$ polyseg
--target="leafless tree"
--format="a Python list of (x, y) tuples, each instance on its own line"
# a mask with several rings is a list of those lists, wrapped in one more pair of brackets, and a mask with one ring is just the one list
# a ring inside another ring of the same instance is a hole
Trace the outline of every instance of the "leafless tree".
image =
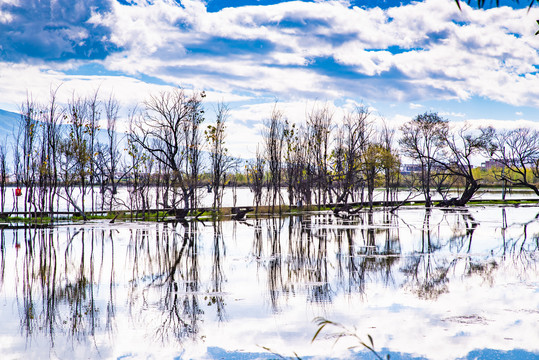
[[(73, 94), (72, 98), (69, 102), (67, 116), (69, 124), (68, 135), (60, 142), (61, 161), (61, 174), (64, 192), (61, 196), (80, 213), (83, 218), (87, 219), (85, 200), (89, 184), (90, 163), (93, 161), (93, 154), (90, 153), (88, 146), (88, 102), (84, 99)], [(79, 190), (77, 195), (74, 191), (77, 186)], [(78, 201), (79, 196), (81, 201), (80, 207)]]
[(447, 138), (448, 126), (448, 122), (436, 113), (427, 113), (418, 115), (413, 119), (406, 123), (401, 127), (402, 137), (399, 141), (404, 155), (410, 158), (416, 163), (420, 165), (421, 171), (421, 188), (425, 198), (426, 207), (432, 206), (431, 189), (432, 179), (437, 162), (435, 161), (442, 153), (443, 148), (445, 144), (443, 140)]
[[(130, 138), (133, 143), (139, 145), (146, 151), (159, 163), (163, 164), (165, 188), (163, 199), (163, 205), (167, 208), (171, 205), (175, 208), (180, 201), (184, 201), (184, 208), (188, 209), (196, 197), (196, 190), (200, 161), (200, 137), (199, 126), (203, 119), (203, 111), (200, 103), (205, 95), (196, 92), (189, 96), (181, 87), (151, 96), (144, 104), (145, 108), (142, 113), (132, 117), (131, 124)], [(169, 188), (173, 194), (169, 196)]]
[(8, 174), (8, 170), (6, 156), (7, 158), (7, 152), (5, 144), (1, 144), (0, 147), (0, 211), (3, 213), (5, 209), (6, 193), (6, 186)]
[(200, 173), (202, 169), (202, 133), (201, 126), (204, 121), (204, 110), (202, 106), (202, 101), (206, 95), (204, 91), (200, 93), (195, 93), (190, 97), (187, 105), (189, 112), (188, 121), (183, 124), (184, 138), (184, 146), (183, 150), (185, 154), (186, 161), (184, 162), (185, 166), (185, 174), (184, 201), (186, 201), (186, 208), (196, 208), (198, 205), (198, 193), (200, 186)]
[(206, 139), (208, 143), (210, 151), (210, 167), (211, 179), (210, 184), (213, 195), (213, 207), (219, 209), (221, 205), (226, 177), (226, 173), (230, 171), (235, 162), (233, 158), (228, 155), (228, 150), (225, 146), (226, 126), (226, 122), (229, 115), (229, 109), (227, 105), (221, 102), (217, 104), (216, 113), (216, 120), (215, 125), (208, 125), (206, 132), (205, 130)]
[(332, 127), (332, 119), (333, 115), (330, 111), (327, 105), (320, 108), (313, 108), (311, 112), (307, 115), (306, 124), (310, 153), (312, 156), (312, 163), (315, 167), (316, 171), (316, 181), (315, 185), (317, 189), (317, 203), (319, 206), (326, 203), (331, 194), (328, 190), (330, 185), (329, 170), (330, 138)]
[[(539, 195), (539, 189), (533, 182), (533, 177), (539, 178), (539, 131), (528, 128), (518, 128), (518, 129), (496, 132), (493, 136), (489, 145), (488, 150), (493, 160), (500, 164), (501, 169), (496, 175), (499, 180), (503, 180), (513, 185), (524, 186), (529, 188)], [(486, 130), (491, 132), (494, 130)]]
[[(366, 149), (374, 134), (369, 110), (364, 106), (358, 106), (353, 113), (345, 114), (342, 125), (337, 129), (337, 138), (336, 147), (334, 151), (334, 171), (337, 175), (340, 186), (332, 188), (338, 191), (336, 203), (347, 203), (350, 196), (354, 200), (354, 190), (360, 188), (363, 195), (363, 189), (365, 185), (365, 180), (361, 171), (361, 160)], [(364, 196), (361, 196), (362, 201)]]
[(465, 206), (481, 186), (480, 181), (474, 174), (473, 169), (473, 163), (474, 157), (484, 150), (491, 142), (493, 134), (493, 130), (484, 130), (480, 132), (472, 132), (469, 125), (466, 125), (455, 132), (448, 132), (444, 139), (445, 149), (443, 158), (433, 158), (433, 160), (442, 170), (440, 175), (448, 175), (459, 180), (464, 180), (464, 189), (459, 198), (452, 198), (441, 202), (440, 205)]
[(297, 129), (295, 124), (291, 123), (287, 120), (285, 120), (284, 129), (284, 137), (285, 149), (284, 158), (286, 173), (285, 181), (287, 186), (288, 198), (289, 205), (301, 204), (301, 195), (299, 187), (302, 181), (304, 164), (301, 156), (300, 133), (300, 129)]
[(268, 169), (268, 179), (267, 184), (268, 198), (270, 205), (274, 208), (278, 205), (280, 206), (282, 198), (280, 188), (281, 190), (282, 172), (282, 165), (284, 142), (284, 114), (274, 105), (271, 116), (265, 123), (265, 128), (263, 132), (264, 146), (264, 153), (266, 158)]
[(385, 153), (385, 159), (382, 165), (383, 167), (384, 182), (385, 188), (384, 199), (386, 203), (397, 201), (397, 190), (399, 185), (400, 165), (400, 158), (398, 155), (398, 150), (394, 146), (394, 140), (395, 130), (388, 127), (385, 122), (380, 133), (380, 138), (379, 142)]
[(39, 162), (36, 157), (38, 141), (38, 124), (37, 119), (40, 114), (40, 109), (36, 102), (28, 95), (26, 100), (21, 106), (21, 115), (17, 137), (17, 150), (14, 155), (19, 158), (16, 165), (16, 169), (19, 173), (18, 176), (25, 188), (24, 195), (24, 211), (30, 211), (33, 204), (35, 209), (35, 189), (36, 173)]
[(97, 89), (92, 95), (87, 98), (88, 117), (87, 122), (85, 125), (85, 130), (88, 139), (87, 142), (88, 152), (90, 155), (90, 161), (88, 165), (88, 175), (90, 188), (89, 191), (91, 198), (91, 210), (95, 211), (95, 194), (96, 164), (96, 156), (98, 145), (97, 140), (97, 136), (99, 129), (99, 123), (101, 115), (101, 105), (98, 97), (99, 95), (99, 89)]
[(143, 147), (129, 139), (127, 144), (129, 163), (129, 181), (130, 185), (129, 192), (129, 203), (128, 208), (132, 210), (131, 213), (133, 215), (135, 211), (141, 211), (144, 217), (145, 216), (150, 204), (149, 191), (151, 179), (151, 175), (154, 161)]
[(264, 185), (265, 165), (265, 161), (262, 154), (257, 148), (256, 157), (254, 161), (247, 165), (247, 174), (249, 182), (249, 186), (253, 194), (253, 200), (255, 208), (255, 212), (258, 212), (258, 209), (261, 204), (262, 200), (262, 193)]
[(106, 143), (102, 144), (98, 143), (97, 159), (96, 164), (97, 170), (100, 174), (101, 179), (100, 184), (101, 200), (102, 208), (107, 205), (109, 210), (112, 210), (117, 198), (118, 187), (121, 181), (126, 178), (130, 169), (128, 166), (122, 166), (122, 162), (123, 158), (119, 148), (122, 140), (119, 138), (118, 123), (118, 116), (120, 105), (117, 99), (110, 95), (108, 99), (104, 102), (104, 110), (107, 123), (106, 134)]
[(50, 90), (50, 96), (48, 106), (45, 110), (42, 119), (43, 132), (42, 141), (42, 154), (44, 157), (42, 164), (45, 175), (45, 185), (48, 189), (48, 211), (52, 214), (55, 208), (55, 200), (57, 209), (58, 207), (59, 175), (58, 163), (60, 155), (59, 152), (59, 146), (62, 136), (61, 127), (61, 123), (65, 115), (65, 109), (58, 104), (57, 97), (59, 86)]

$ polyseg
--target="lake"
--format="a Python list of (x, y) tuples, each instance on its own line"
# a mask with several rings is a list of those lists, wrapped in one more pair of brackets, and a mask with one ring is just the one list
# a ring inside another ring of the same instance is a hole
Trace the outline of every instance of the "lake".
[[(168, 223), (135, 222), (110, 224), (106, 222), (64, 223), (52, 228), (5, 228), (0, 230), (1, 253), (0, 300), (0, 351), (3, 359), (38, 358), (154, 359), (247, 359), (296, 358), (374, 359), (374, 355), (359, 344), (372, 338), (375, 350), (383, 357), (390, 353), (392, 359), (426, 358), (431, 359), (535, 359), (539, 357), (539, 206), (522, 205), (517, 207), (473, 206), (466, 209), (425, 209), (421, 207), (403, 207), (393, 214), (380, 210), (362, 212), (345, 220), (327, 212), (311, 213), (300, 216), (216, 222)], [(318, 327), (314, 320), (321, 317), (341, 326), (327, 325), (311, 343)]]
[[(222, 201), (222, 207), (239, 207), (254, 206), (253, 194), (248, 187), (226, 187), (223, 194)], [(13, 211), (24, 211), (24, 196), (15, 196), (15, 186), (8, 186), (6, 189), (6, 195), (4, 207), (4, 211), (8, 212)], [(129, 200), (131, 188), (126, 186), (120, 186), (113, 207), (114, 210), (130, 210), (132, 205)], [(508, 200), (521, 200), (536, 199), (537, 195), (532, 190), (524, 188), (514, 188), (507, 191), (504, 197)], [(474, 196), (473, 200), (502, 200), (502, 188), (485, 188), (479, 190)], [(89, 188), (84, 197), (85, 201), (85, 211), (91, 210), (92, 194), (94, 197), (95, 210), (100, 210), (103, 201), (98, 187), (94, 187), (93, 195)], [(397, 192), (396, 200), (402, 201), (408, 199), (418, 201), (423, 201), (424, 197), (422, 193), (415, 191), (402, 189)], [(73, 206), (66, 201), (65, 190), (60, 187), (59, 192), (61, 196), (57, 197), (55, 203), (55, 211), (74, 211)], [(200, 188), (198, 192), (198, 201), (200, 207), (212, 207), (213, 198), (213, 194), (205, 188)], [(79, 188), (73, 190), (73, 198), (79, 207), (82, 207), (82, 196)], [(374, 201), (384, 201), (384, 189), (377, 188), (374, 193)], [(148, 199), (150, 207), (155, 208), (155, 188), (151, 188), (148, 195)], [(288, 204), (288, 194), (286, 189), (281, 189), (282, 198), (283, 204)], [(434, 201), (439, 201), (443, 199), (438, 193), (432, 191), (431, 196)], [(460, 196), (459, 191), (452, 191), (448, 193), (448, 197)], [(263, 201), (262, 205), (269, 204), (266, 200), (266, 192), (264, 191)], [(109, 209), (108, 201), (105, 201), (104, 210)], [(27, 190), (22, 187), (22, 195)]]

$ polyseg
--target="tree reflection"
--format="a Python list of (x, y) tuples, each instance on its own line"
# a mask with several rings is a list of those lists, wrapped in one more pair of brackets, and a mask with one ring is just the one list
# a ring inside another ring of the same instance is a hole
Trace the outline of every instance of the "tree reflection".
[(408, 286), (412, 288), (420, 298), (435, 299), (448, 290), (447, 284), (448, 280), (447, 276), (449, 267), (445, 258), (437, 259), (434, 252), (442, 247), (437, 243), (433, 242), (432, 236), (431, 221), (432, 210), (430, 208), (425, 210), (422, 229), (421, 230), (421, 250), (412, 254), (407, 260), (402, 270), (407, 277)]
[(269, 251), (270, 251), (269, 258), (267, 265), (267, 279), (268, 289), (271, 305), (273, 312), (277, 312), (279, 309), (278, 302), (279, 298), (282, 293), (288, 293), (288, 287), (283, 281), (281, 269), (281, 240), (280, 236), (281, 232), (280, 226), (281, 220), (276, 218), (271, 218), (267, 224), (267, 239)]
[(328, 228), (331, 223), (330, 214), (326, 214), (319, 217), (315, 218), (315, 227), (316, 231), (312, 231), (313, 229), (309, 232), (310, 237), (308, 242), (312, 242), (312, 246), (308, 246), (313, 251), (307, 255), (308, 268), (307, 275), (308, 287), (310, 295), (310, 301), (321, 303), (328, 303), (332, 301), (332, 290), (329, 282), (328, 269), (328, 255), (327, 251), (328, 239)]
[(1, 230), (0, 228), (0, 292), (2, 291), (4, 284), (4, 278), (6, 263), (6, 248), (5, 233), (2, 228)]
[(157, 225), (155, 233), (155, 241), (151, 241), (147, 228), (132, 230), (128, 258), (133, 266), (130, 297), (132, 310), (131, 315), (135, 320), (145, 321), (140, 315), (140, 308), (144, 309), (153, 304), (157, 305), (159, 319), (155, 319), (156, 325), (154, 333), (159, 340), (165, 343), (173, 340), (182, 341), (186, 338), (196, 338), (199, 332), (199, 322), (203, 311), (200, 307), (200, 295), (198, 230), (196, 222), (186, 222), (182, 223), (164, 223), (161, 227)]
[(464, 209), (459, 209), (454, 213), (457, 214), (455, 224), (452, 230), (452, 234), (450, 238), (450, 249), (460, 253), (464, 251), (467, 253), (471, 251), (473, 235), (479, 224), (478, 223), (468, 209), (462, 208)]
[[(366, 284), (369, 279), (379, 277), (382, 282), (387, 285), (394, 282), (393, 269), (394, 265), (398, 263), (401, 250), (397, 223), (398, 219), (395, 214), (387, 211), (377, 213), (371, 210), (357, 214), (352, 221), (346, 222), (346, 227), (342, 228), (336, 223), (338, 254), (338, 277), (346, 292), (350, 294), (355, 293), (364, 294)], [(380, 220), (375, 220), (375, 214), (382, 215)]]
[(222, 222), (213, 221), (213, 244), (212, 253), (213, 257), (211, 279), (211, 287), (210, 294), (207, 295), (208, 305), (216, 304), (217, 319), (222, 322), (226, 317), (225, 304), (223, 296), (222, 285), (225, 279), (225, 275), (222, 268), (223, 257), (225, 256), (225, 245), (223, 240), (222, 227)]
[[(230, 261), (227, 251), (248, 253), (255, 262), (246, 262), (245, 266), (258, 272), (258, 283), (263, 287), (270, 314), (286, 309), (291, 297), (303, 297), (310, 306), (324, 311), (331, 308), (339, 296), (368, 296), (371, 284), (404, 287), (423, 299), (435, 299), (450, 290), (450, 282), (471, 277), (481, 277), (487, 285), (494, 284), (497, 276), (508, 269), (522, 278), (536, 273), (539, 245), (538, 216), (528, 221), (509, 223), (506, 209), (502, 209), (501, 227), (494, 230), (498, 234), (487, 251), (477, 252), (477, 245), (484, 246), (481, 221), (473, 210), (422, 210), (411, 212), (360, 211), (347, 219), (336, 218), (330, 211), (279, 218), (254, 218), (252, 226), (216, 221), (202, 228), (199, 222), (136, 224), (107, 227), (90, 224), (49, 228), (22, 227), (15, 229), (0, 229), (0, 291), (13, 284), (20, 331), (30, 345), (39, 336), (46, 337), (53, 348), (60, 341), (87, 342), (98, 348), (100, 334), (106, 333), (113, 337), (119, 325), (116, 296), (121, 297), (120, 304), (127, 304), (128, 316), (136, 328), (167, 344), (204, 339), (204, 320), (215, 313), (216, 322), (225, 322), (229, 316), (224, 288), (228, 278), (235, 282), (238, 277), (228, 272)], [(235, 237), (253, 236), (246, 249)], [(412, 215), (408, 232), (402, 231), (406, 217)], [(257, 285), (241, 282), (241, 286)], [(122, 291), (127, 283), (127, 295)]]
[[(52, 348), (55, 344), (56, 335), (62, 335), (77, 341), (82, 341), (95, 336), (96, 330), (101, 328), (99, 312), (95, 302), (95, 285), (101, 281), (96, 276), (96, 264), (100, 264), (99, 273), (105, 268), (105, 249), (101, 250), (99, 259), (96, 252), (96, 246), (105, 247), (105, 243), (98, 244), (98, 239), (103, 239), (103, 232), (97, 233), (95, 229), (80, 229), (72, 233), (70, 227), (63, 233), (57, 229), (45, 228), (25, 227), (21, 230), (0, 230), (4, 239), (6, 231), (12, 232), (17, 252), (15, 263), (15, 290), (19, 313), (21, 332), (29, 342), (37, 334), (47, 334)], [(111, 282), (110, 299), (107, 305), (111, 313), (114, 313), (114, 306)], [(113, 317), (109, 316), (108, 321), (112, 330)], [(65, 249), (59, 249), (62, 243)]]

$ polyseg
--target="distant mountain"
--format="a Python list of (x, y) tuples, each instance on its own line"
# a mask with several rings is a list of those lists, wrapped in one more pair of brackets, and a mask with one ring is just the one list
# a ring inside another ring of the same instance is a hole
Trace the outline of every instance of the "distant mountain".
[(11, 138), (17, 126), (20, 119), (20, 114), (0, 109), (0, 141), (4, 140), (6, 136)]

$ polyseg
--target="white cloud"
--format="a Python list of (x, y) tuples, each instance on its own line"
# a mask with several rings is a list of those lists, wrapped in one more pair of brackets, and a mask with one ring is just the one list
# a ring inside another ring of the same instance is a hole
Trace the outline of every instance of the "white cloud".
[[(221, 92), (251, 92), (280, 97), (327, 98), (350, 97), (413, 101), (427, 100), (434, 97), (441, 99), (467, 99), (477, 95), (514, 104), (538, 104), (539, 89), (533, 85), (537, 80), (533, 64), (539, 63), (539, 39), (533, 36), (537, 9), (531, 11), (502, 8), (484, 11), (473, 10), (464, 4), (461, 12), (452, 1), (429, 0), (387, 9), (350, 7), (345, 1), (304, 2), (293, 1), (267, 6), (229, 7), (215, 13), (208, 13), (202, 1), (190, 0), (179, 3), (162, 0), (151, 1), (140, 1), (129, 7), (114, 1), (110, 13), (94, 13), (89, 22), (95, 25), (103, 25), (111, 30), (110, 39), (121, 51), (111, 53), (104, 62), (109, 69), (130, 74), (144, 74), (178, 85)], [(336, 65), (318, 64), (314, 59), (333, 59)], [(86, 34), (71, 34), (80, 37)]]
[[(539, 37), (534, 36), (539, 8), (516, 10), (506, 8), (475, 11), (463, 3), (460, 12), (453, 1), (429, 0), (387, 9), (350, 7), (346, 1), (326, 1), (314, 2), (290, 1), (268, 6), (229, 7), (215, 13), (208, 13), (202, 1), (192, 0), (177, 2), (162, 0), (140, 1), (130, 7), (114, 1), (110, 13), (94, 13), (89, 22), (110, 29), (109, 40), (121, 49), (111, 53), (100, 63), (108, 69), (127, 76), (90, 75), (86, 76), (65, 75), (64, 70), (74, 74), (84, 61), (34, 65), (3, 63), (0, 69), (0, 90), (5, 95), (0, 106), (13, 109), (22, 101), (28, 88), (39, 98), (46, 99), (51, 85), (63, 83), (64, 92), (101, 87), (103, 92), (113, 91), (126, 107), (138, 103), (152, 91), (158, 91), (163, 86), (147, 84), (136, 78), (151, 77), (172, 85), (207, 91), (209, 102), (221, 101), (240, 103), (231, 112), (230, 130), (234, 132), (234, 143), (243, 144), (250, 139), (256, 139), (256, 123), (268, 115), (276, 98), (291, 121), (302, 121), (312, 101), (327, 102), (335, 106), (335, 119), (341, 119), (343, 111), (362, 101), (404, 102), (411, 109), (419, 109), (424, 101), (454, 99), (465, 100), (480, 97), (509, 104), (539, 106), (538, 76), (534, 64), (539, 64)], [(397, 126), (410, 117), (392, 112), (387, 121)], [(448, 112), (448, 116), (466, 118), (465, 114)], [(68, 36), (82, 38), (87, 34), (74, 32)], [(0, 19), (9, 15), (0, 12)], [(341, 107), (332, 104), (345, 102)], [(385, 112), (376, 105), (376, 111)]]
[(439, 115), (443, 117), (448, 116), (453, 117), (457, 117), (462, 118), (466, 116), (466, 114), (458, 112), (459, 113), (453, 112), (439, 112)]

